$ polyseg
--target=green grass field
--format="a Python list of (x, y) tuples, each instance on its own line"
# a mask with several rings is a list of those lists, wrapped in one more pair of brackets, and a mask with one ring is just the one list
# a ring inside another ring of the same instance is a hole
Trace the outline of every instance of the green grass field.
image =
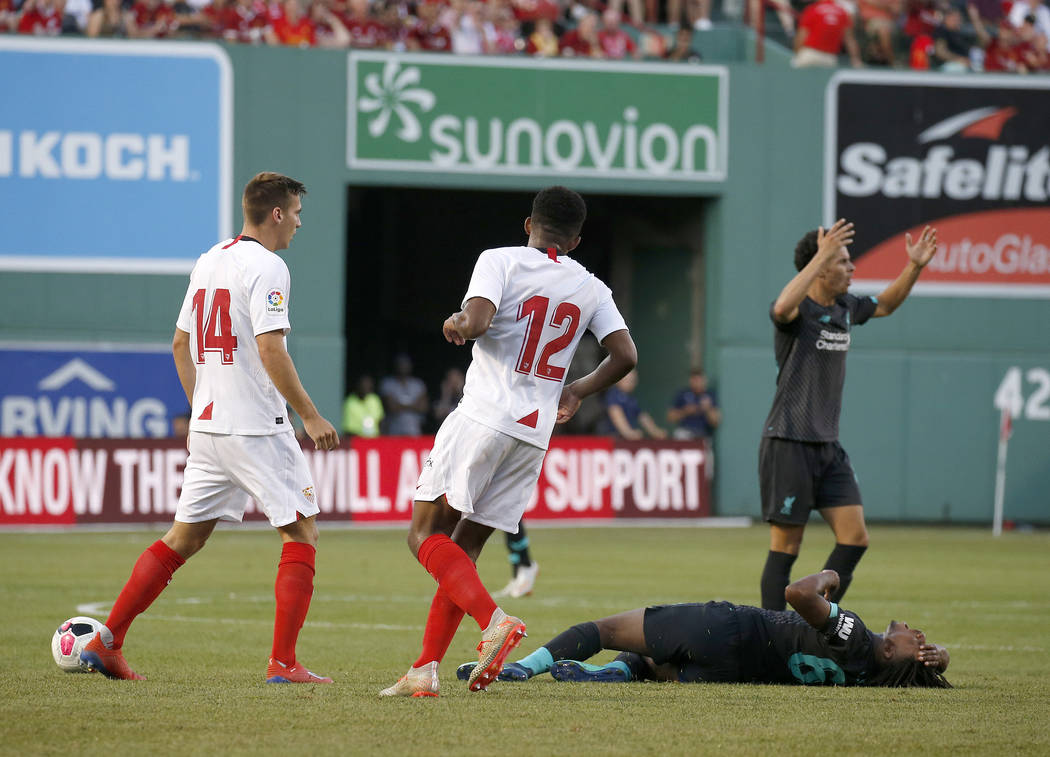
[[(546, 676), (521, 684), (494, 683), (487, 693), (472, 694), (454, 676), (455, 665), (473, 658), (479, 633), (468, 617), (445, 659), (440, 699), (379, 700), (376, 692), (400, 676), (416, 656), (434, 582), (408, 554), (401, 531), (327, 531), (322, 534), (314, 601), (298, 647), (301, 661), (337, 680), (333, 686), (266, 686), (262, 680), (271, 640), (272, 586), (280, 546), (273, 532), (220, 530), (131, 629), (124, 648), (130, 663), (150, 680), (136, 683), (62, 673), (51, 661), (49, 645), (54, 628), (84, 603), (101, 603), (92, 614), (102, 621), (137, 557), (161, 532), (0, 534), (0, 599), (5, 609), (7, 634), (0, 647), (0, 754), (395, 754), (442, 755), (653, 754), (1050, 753), (1050, 534), (1012, 532), (995, 541), (985, 529), (873, 527), (871, 545), (845, 603), (878, 631), (892, 618), (906, 620), (952, 650), (951, 690), (901, 690), (739, 685), (625, 684), (561, 684)], [(502, 605), (527, 621), (530, 636), (520, 649), (528, 653), (570, 624), (653, 603), (718, 599), (758, 604), (758, 579), (768, 540), (765, 528), (744, 529), (533, 529), (530, 535), (541, 572), (535, 595)], [(833, 543), (826, 527), (812, 524), (794, 575), (818, 571)], [(509, 577), (502, 539), (497, 535), (480, 562), (481, 576), (493, 590)]]

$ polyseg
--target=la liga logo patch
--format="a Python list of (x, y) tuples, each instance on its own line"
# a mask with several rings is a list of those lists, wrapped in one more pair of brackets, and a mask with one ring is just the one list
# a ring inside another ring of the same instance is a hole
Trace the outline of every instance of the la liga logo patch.
[(284, 295), (280, 290), (274, 289), (269, 292), (267, 296), (267, 302), (272, 307), (279, 307), (283, 305), (284, 301)]

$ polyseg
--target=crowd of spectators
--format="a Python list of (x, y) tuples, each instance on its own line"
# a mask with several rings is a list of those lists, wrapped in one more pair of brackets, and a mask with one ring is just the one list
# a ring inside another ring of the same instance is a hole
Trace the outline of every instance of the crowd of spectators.
[(844, 50), (853, 66), (886, 66), (919, 70), (938, 70), (957, 73), (971, 71), (1033, 73), (1050, 71), (1050, 11), (1045, 0), (855, 0), (816, 0), (801, 13), (794, 41), (794, 66), (832, 66), (838, 64), (838, 57)]
[[(0, 0), (0, 31), (43, 36), (74, 35), (107, 38), (165, 39), (177, 38), (218, 39), (233, 43), (310, 47), (442, 52), (469, 55), (483, 54), (581, 57), (591, 59), (669, 59), (697, 62), (701, 56), (692, 43), (692, 28), (710, 28), (710, 0), (666, 0), (666, 8), (653, 0), (541, 0)], [(672, 23), (657, 30), (651, 23), (677, 17), (683, 24)], [(674, 36), (680, 25), (690, 34)]]
[[(454, 367), (447, 370), (442, 378), (438, 393), (431, 398), (424, 381), (414, 376), (411, 359), (403, 354), (395, 356), (393, 373), (380, 381), (377, 390), (374, 378), (366, 374), (358, 377), (351, 392), (344, 400), (342, 433), (351, 436), (374, 437), (382, 435), (409, 436), (435, 432), (447, 415), (456, 408), (463, 396), (465, 376), (461, 369)], [(627, 440), (655, 439), (702, 440), (711, 438), (722, 421), (716, 393), (710, 388), (703, 370), (695, 367), (690, 373), (687, 384), (672, 397), (665, 413), (670, 431), (664, 429), (641, 407), (634, 395), (639, 380), (637, 371), (632, 371), (601, 396), (593, 398), (598, 409), (595, 413), (581, 412), (569, 428), (558, 427), (558, 433), (593, 434), (608, 435)]]
[[(315, 47), (600, 59), (660, 59), (689, 62), (702, 60), (692, 31), (711, 28), (711, 0), (0, 0), (0, 32), (50, 36), (81, 35), (91, 37), (220, 39), (233, 43)], [(769, 6), (789, 38), (794, 37), (794, 66), (838, 65), (844, 52), (852, 65), (1025, 73), (1049, 70), (1050, 0), (812, 0), (748, 0), (751, 20)], [(740, 18), (744, 2), (722, 0), (720, 11), (726, 18)]]

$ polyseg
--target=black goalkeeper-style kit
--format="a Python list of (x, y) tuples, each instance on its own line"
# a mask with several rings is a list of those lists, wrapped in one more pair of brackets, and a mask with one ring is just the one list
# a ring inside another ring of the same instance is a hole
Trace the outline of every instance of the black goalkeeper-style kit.
[(702, 604), (683, 604), (648, 607), (645, 612), (644, 624), (645, 641), (651, 656), (657, 664), (669, 663), (678, 667), (678, 680), (684, 682), (721, 682), (788, 683), (814, 685), (860, 685), (873, 676), (877, 668), (874, 653), (874, 636), (857, 615), (832, 604), (828, 622), (822, 630), (815, 629), (793, 611), (779, 612), (721, 602), (710, 602)]

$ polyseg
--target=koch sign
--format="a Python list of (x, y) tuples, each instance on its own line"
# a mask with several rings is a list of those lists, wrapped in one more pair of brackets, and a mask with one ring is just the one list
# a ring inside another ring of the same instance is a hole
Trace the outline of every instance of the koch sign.
[(575, 61), (548, 61), (420, 55), (354, 51), (349, 54), (348, 164), (349, 168), (503, 176), (584, 177), (609, 180), (622, 190), (622, 179), (721, 182), (727, 175), (728, 71), (723, 67)]
[(927, 224), (937, 227), (939, 249), (916, 287), (916, 293), (957, 296), (1050, 297), (1050, 81), (989, 76), (895, 75), (842, 72), (832, 78), (827, 89), (825, 183), (825, 224), (843, 216), (857, 224), (857, 233), (851, 252), (857, 263), (853, 289), (875, 293), (894, 279), (906, 262), (905, 233), (915, 238)]
[(215, 44), (26, 39), (0, 36), (0, 70), (19, 73), (6, 78), (0, 117), (0, 203), (17, 214), (17, 223), (7, 224), (0, 241), (0, 269), (44, 271), (189, 272), (197, 256), (230, 233), (231, 110), (232, 74), (227, 54)]
[(165, 437), (170, 435), (172, 418), (187, 411), (188, 404), (176, 373), (170, 346), (111, 347), (95, 349), (90, 347), (72, 346), (53, 349), (29, 348), (16, 345), (0, 345), (0, 363), (5, 367), (0, 373), (0, 437)]

